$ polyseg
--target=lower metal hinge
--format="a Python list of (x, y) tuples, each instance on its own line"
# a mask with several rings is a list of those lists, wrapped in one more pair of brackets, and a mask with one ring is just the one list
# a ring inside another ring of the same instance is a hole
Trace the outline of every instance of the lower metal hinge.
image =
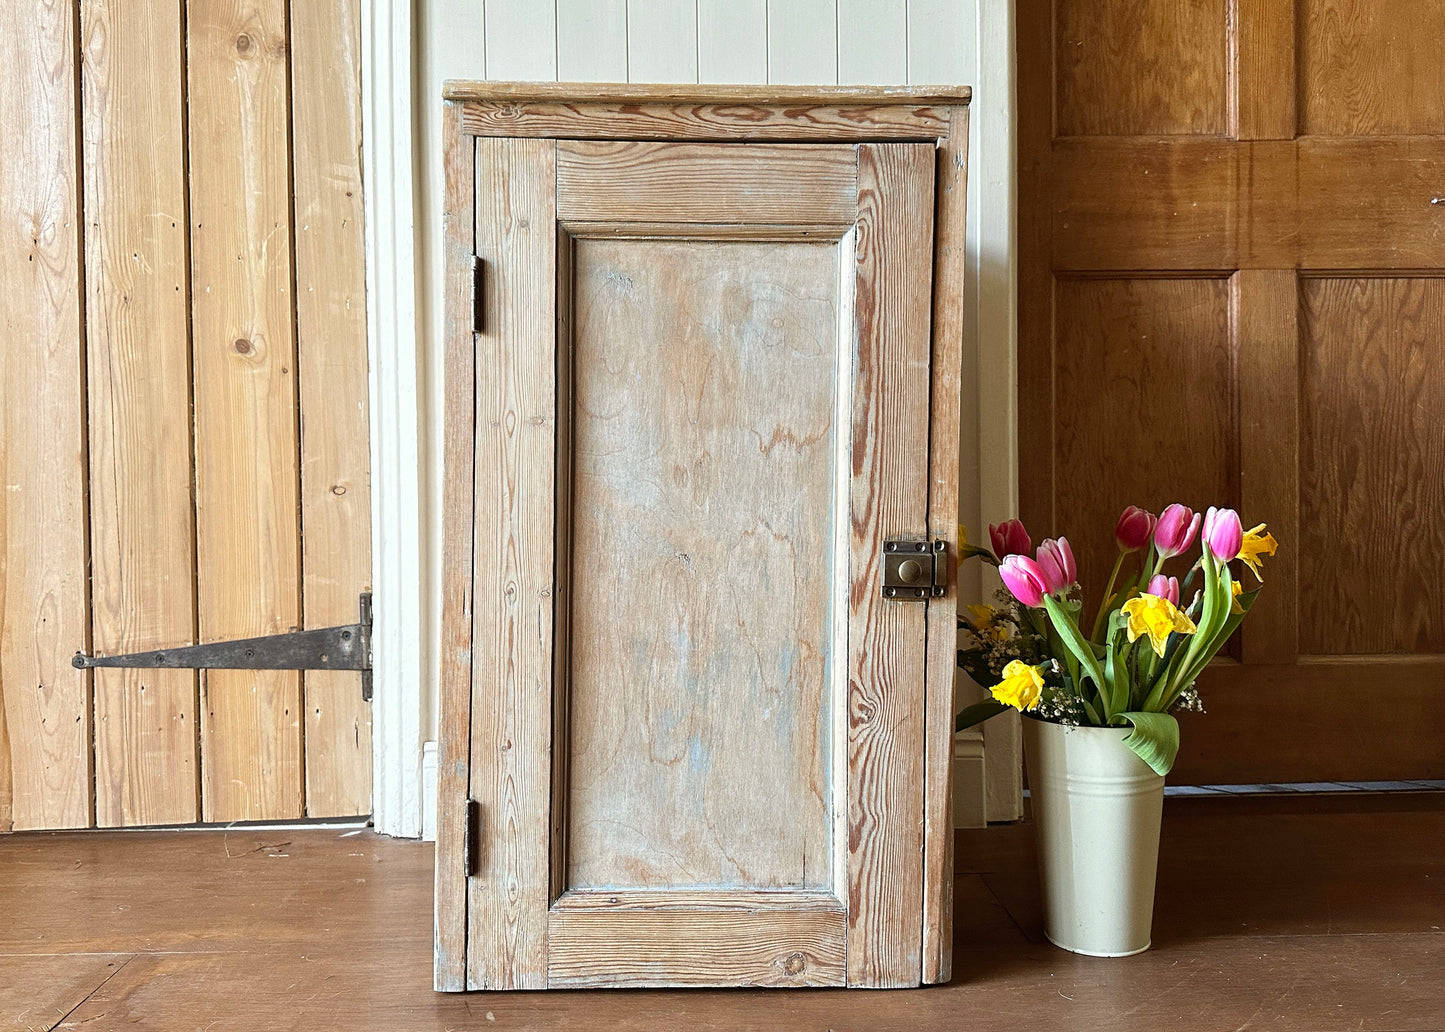
[(931, 597), (942, 597), (946, 593), (948, 573), (947, 544), (943, 539), (931, 541), (886, 540), (884, 544), (883, 580), (882, 595), (887, 601), (925, 601)]
[(360, 619), (358, 623), (314, 630), (304, 630), (239, 640), (218, 642), (110, 656), (88, 656), (78, 651), (71, 662), (78, 669), (107, 667), (189, 669), (312, 670), (348, 670), (361, 672), (362, 699), (369, 702), (372, 698), (372, 595), (364, 592), (359, 599)]

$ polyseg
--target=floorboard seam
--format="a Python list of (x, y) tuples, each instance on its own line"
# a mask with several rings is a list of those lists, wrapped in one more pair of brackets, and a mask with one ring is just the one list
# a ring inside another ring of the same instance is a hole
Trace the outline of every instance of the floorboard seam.
[(112, 979), (118, 974), (136, 958), (137, 954), (130, 954), (98, 985), (75, 1005), (48, 1028), (46, 1032), (56, 1029), (67, 1022), (69, 1018), (94, 997)]

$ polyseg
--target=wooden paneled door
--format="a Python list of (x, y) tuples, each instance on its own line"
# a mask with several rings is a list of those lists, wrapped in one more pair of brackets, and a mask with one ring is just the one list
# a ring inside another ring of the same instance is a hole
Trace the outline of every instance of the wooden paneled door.
[(1439, 0), (1019, 0), (1021, 513), (1036, 536), (1066, 531), (1093, 576), (1112, 559), (1111, 523), (1124, 504), (1237, 506), (1247, 526), (1266, 520), (1281, 546), (1234, 656), (1215, 663), (1200, 683), (1208, 714), (1186, 717), (1175, 781), (1208, 783), (1437, 778), (1445, 774), (1445, 356), (1445, 4)]
[(355, 674), (75, 670), (75, 652), (113, 654), (352, 622), (370, 576), (367, 374), (360, 168), (360, 2), (325, 3), (63, 0), (6, 7), (0, 31), (0, 387), (0, 830), (126, 826), (370, 813), (370, 716)]
[(936, 484), (930, 458), (939, 426), (957, 427), (957, 298), (943, 302), (944, 355), (935, 353), (935, 210), (945, 213), (947, 242), (961, 240), (961, 162), (933, 128), (894, 142), (735, 142), (477, 137), (453, 138), (448, 237), (454, 275), (449, 484), (472, 488), (449, 499), (448, 568), (472, 570), (469, 599), (448, 597), (447, 626), (461, 643), (444, 688), (443, 768), (470, 773), (443, 783), (438, 861), (438, 986), (451, 989), (671, 985), (913, 985), (946, 979), (953, 631), (939, 644), (952, 593), (916, 601), (885, 600), (881, 573), (885, 538), (927, 549), (940, 510), (956, 503), (956, 473)]

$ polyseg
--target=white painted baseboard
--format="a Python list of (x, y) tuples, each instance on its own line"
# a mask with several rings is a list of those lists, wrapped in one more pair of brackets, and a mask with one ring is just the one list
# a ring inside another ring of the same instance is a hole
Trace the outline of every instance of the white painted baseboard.
[(437, 741), (426, 741), (423, 746), (423, 754), (421, 775), (422, 819), (422, 840), (427, 841), (436, 841), (438, 784), (437, 759)]
[(985, 748), (982, 732), (975, 727), (955, 734), (953, 764), (954, 794), (953, 798), (954, 824), (955, 828), (981, 828), (986, 826), (985, 787)]

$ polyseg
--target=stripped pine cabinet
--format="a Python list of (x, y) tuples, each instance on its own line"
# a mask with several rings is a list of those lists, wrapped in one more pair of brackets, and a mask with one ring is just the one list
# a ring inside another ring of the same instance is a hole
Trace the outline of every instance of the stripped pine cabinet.
[(450, 83), (447, 90), (447, 472), (436, 983), (441, 990), (660, 985), (911, 986), (949, 978), (955, 523), (967, 90), (832, 90), (783, 98), (759, 90)]

